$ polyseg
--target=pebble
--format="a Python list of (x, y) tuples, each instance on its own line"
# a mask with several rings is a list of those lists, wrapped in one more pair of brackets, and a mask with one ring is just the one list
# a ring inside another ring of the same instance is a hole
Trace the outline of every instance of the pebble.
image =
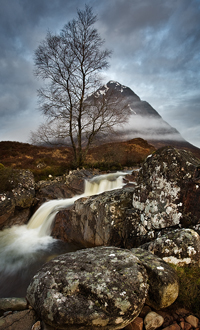
[[(156, 311), (147, 305), (144, 306), (138, 317), (134, 321), (124, 328), (126, 330), (153, 330), (157, 328), (160, 330), (191, 330), (195, 329), (196, 330), (200, 330), (200, 319), (194, 315), (189, 311), (183, 308), (179, 308), (172, 305), (171, 307), (160, 311)], [(160, 325), (153, 324), (153, 319), (160, 316)], [(162, 325), (161, 323), (162, 318)], [(137, 325), (140, 324), (140, 326)]]

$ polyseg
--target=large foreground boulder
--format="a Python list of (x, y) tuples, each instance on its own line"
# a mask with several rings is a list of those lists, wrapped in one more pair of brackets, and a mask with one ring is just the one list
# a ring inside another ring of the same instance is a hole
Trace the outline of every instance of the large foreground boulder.
[(128, 250), (124, 250), (113, 247), (98, 247), (96, 248), (81, 250), (59, 256), (48, 263), (35, 275), (27, 290), (27, 298), (30, 304), (46, 323), (59, 329), (78, 330), (76, 329), (94, 330), (102, 327), (105, 329), (120, 329), (124, 327), (128, 324), (138, 315), (142, 308), (148, 292), (147, 275), (144, 267), (136, 256)]

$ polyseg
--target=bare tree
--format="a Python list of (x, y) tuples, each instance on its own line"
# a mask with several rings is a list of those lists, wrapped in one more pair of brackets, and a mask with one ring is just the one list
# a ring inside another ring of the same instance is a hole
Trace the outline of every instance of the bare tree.
[(93, 13), (91, 7), (86, 5), (84, 11), (77, 10), (77, 18), (66, 24), (59, 35), (54, 35), (48, 32), (44, 41), (40, 44), (35, 53), (35, 74), (47, 83), (38, 91), (41, 111), (47, 118), (46, 123), (42, 124), (36, 132), (32, 134), (32, 139), (37, 137), (42, 141), (49, 142), (55, 140), (59, 141), (69, 139), (73, 149), (75, 162), (77, 166), (81, 166), (83, 162), (85, 154), (99, 132), (104, 132), (125, 120), (125, 113), (122, 121), (122, 115), (115, 109), (112, 97), (106, 100), (100, 97), (97, 101), (87, 96), (96, 89), (99, 82), (98, 74), (102, 70), (108, 67), (108, 59), (111, 55), (111, 51), (101, 49), (104, 42), (100, 37), (94, 26), (97, 19)]

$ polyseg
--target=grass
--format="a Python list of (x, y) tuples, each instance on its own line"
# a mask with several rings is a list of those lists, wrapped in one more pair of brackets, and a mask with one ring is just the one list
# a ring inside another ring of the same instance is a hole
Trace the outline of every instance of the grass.
[(172, 265), (171, 265), (176, 271), (178, 275), (179, 279), (180, 287), (179, 295), (176, 301), (179, 305), (189, 310), (195, 314), (199, 317), (200, 317), (200, 267), (192, 265), (193, 266), (188, 266), (180, 267)]
[[(73, 158), (72, 148), (66, 147), (56, 147), (52, 148), (40, 146), (36, 146), (25, 143), (5, 141), (1, 141), (0, 144), (0, 162), (5, 168), (22, 169), (28, 169), (32, 171), (36, 181), (48, 179), (49, 175), (52, 175), (53, 177), (62, 175), (70, 170), (75, 169)], [(97, 168), (103, 171), (116, 171), (128, 166), (128, 167), (137, 165), (144, 161), (147, 156), (155, 150), (154, 146), (149, 145), (145, 140), (137, 138), (126, 142), (107, 143), (90, 149), (85, 161), (84, 168)]]
[(19, 182), (16, 171), (15, 170), (11, 168), (7, 168), (0, 164), (0, 193), (2, 193), (6, 191), (12, 191), (12, 189), (16, 188)]

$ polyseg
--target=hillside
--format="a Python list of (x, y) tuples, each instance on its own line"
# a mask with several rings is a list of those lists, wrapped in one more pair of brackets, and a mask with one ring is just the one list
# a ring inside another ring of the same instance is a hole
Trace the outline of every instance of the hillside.
[[(0, 144), (0, 163), (7, 167), (19, 169), (21, 168), (32, 170), (36, 178), (36, 180), (45, 178), (49, 175), (60, 175), (69, 170), (74, 168), (72, 152), (71, 148), (67, 147), (52, 148), (35, 146), (27, 143), (5, 141), (1, 141)], [(115, 170), (120, 169), (126, 166), (133, 166), (140, 163), (151, 153), (156, 149), (153, 146), (149, 144), (145, 140), (138, 138), (139, 139), (134, 139), (124, 142), (108, 143), (95, 147), (90, 150), (86, 160), (85, 167), (97, 167), (103, 170), (111, 169)]]

